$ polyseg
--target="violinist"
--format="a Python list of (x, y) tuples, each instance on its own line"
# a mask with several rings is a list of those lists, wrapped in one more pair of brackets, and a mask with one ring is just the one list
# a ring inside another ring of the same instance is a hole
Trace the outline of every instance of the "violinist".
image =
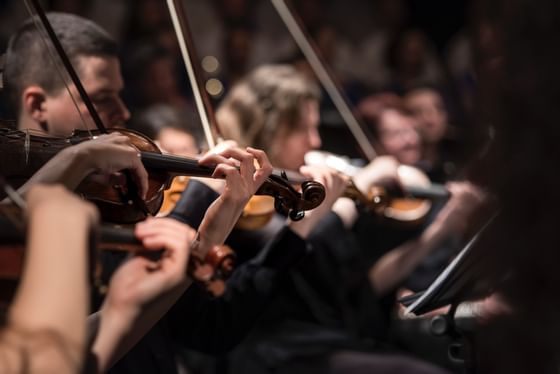
[[(386, 341), (384, 334), (388, 325), (382, 313), (379, 298), (393, 290), (416, 260), (391, 262), (390, 267), (398, 274), (395, 279), (392, 274), (381, 279), (371, 279), (372, 263), (365, 250), (360, 247), (351, 229), (360, 215), (353, 201), (340, 197), (344, 189), (339, 189), (332, 209), (310, 233), (308, 242), (312, 250), (303, 262), (290, 271), (288, 279), (282, 287), (280, 296), (267, 311), (251, 335), (232, 357), (232, 372), (237, 373), (317, 373), (322, 372), (339, 373), (379, 372), (436, 373), (439, 369), (401, 355), (385, 356), (378, 352), (372, 354), (372, 341)], [(234, 86), (217, 112), (218, 121), (225, 137), (236, 140), (242, 145), (258, 145), (267, 148), (274, 163), (289, 169), (312, 173), (317, 169), (302, 167), (305, 153), (320, 146), (321, 142), (318, 132), (318, 87), (290, 65), (267, 65), (256, 69)], [(391, 158), (380, 158), (365, 168), (357, 177), (357, 184), (365, 187), (396, 174), (397, 163)], [(414, 243), (420, 253), (430, 250), (437, 238), (433, 237), (424, 242), (420, 241)], [(341, 178), (334, 175), (329, 178)]]
[[(21, 26), (17, 32), (10, 40), (5, 68), (6, 88), (20, 130), (34, 130), (55, 136), (70, 136), (75, 129), (95, 129), (92, 120), (85, 115), (85, 125), (71, 98), (80, 98), (75, 88), (71, 85), (72, 97), (67, 91), (55, 64), (45, 47), (33, 22), (29, 20)], [(103, 31), (86, 19), (84, 28), (94, 29), (95, 33), (72, 34), (77, 20), (57, 14), (52, 17), (58, 32), (68, 34), (68, 40), (65, 45), (73, 65), (77, 67), (85, 88), (90, 95), (102, 120), (112, 127), (123, 127), (125, 122), (130, 118), (130, 114), (118, 95), (123, 86), (115, 42)], [(55, 182), (62, 183), (70, 189), (74, 189), (85, 177), (93, 172), (99, 172), (107, 175), (120, 170), (127, 169), (131, 170), (139, 188), (140, 194), (145, 195), (147, 188), (147, 173), (138, 156), (138, 151), (131, 147), (126, 137), (114, 134), (100, 136), (96, 141), (84, 142), (74, 147), (67, 148), (58, 154), (21, 188), (24, 193), (28, 185), (38, 182), (50, 183)], [(77, 102), (81, 113), (86, 113), (84, 103)]]
[[(395, 157), (401, 163), (420, 167), (439, 182), (446, 182), (448, 178), (441, 180), (445, 174), (441, 168), (432, 167), (434, 145), (426, 145), (441, 141), (447, 127), (446, 115), (440, 107), (441, 103), (436, 101), (426, 108), (425, 100), (434, 99), (431, 91), (412, 91), (408, 99), (408, 105), (399, 97), (390, 93), (384, 93), (368, 97), (361, 102), (358, 107), (360, 113), (374, 132), (384, 154)], [(461, 247), (461, 240), (466, 227), (457, 226), (450, 223), (442, 226), (436, 223), (441, 221), (438, 215), (441, 210), (448, 211), (458, 211), (452, 215), (460, 217), (464, 214), (468, 216), (483, 198), (483, 192), (472, 184), (467, 182), (454, 182), (447, 185), (454, 198), (446, 204), (438, 201), (434, 206), (427, 222), (442, 227), (444, 232), (450, 231), (441, 239), (439, 244), (419, 257), (421, 261), (407, 278), (406, 286), (416, 291), (426, 289)], [(397, 274), (401, 272), (393, 272), (388, 266), (384, 266), (385, 261), (380, 261), (377, 267), (379, 272)], [(416, 95), (421, 95), (419, 104)], [(426, 120), (426, 116), (430, 116), (430, 121)], [(424, 114), (425, 110), (432, 114)], [(423, 252), (414, 250), (417, 254)], [(380, 279), (384, 276), (374, 276)]]
[[(226, 295), (216, 299), (200, 288), (193, 286), (183, 289), (172, 308), (127, 355), (114, 365), (111, 373), (176, 372), (175, 344), (215, 354), (228, 350), (244, 337), (283, 280), (284, 271), (299, 261), (308, 252), (304, 239), (325, 211), (320, 209), (301, 220), (281, 229), (251, 261), (237, 268), (227, 284)], [(40, 36), (28, 20), (11, 39), (10, 50), (5, 73), (14, 107), (18, 109), (19, 129), (42, 129), (54, 134), (66, 134), (74, 128), (83, 128), (83, 124), (74, 110), (67, 92), (60, 86), (53, 87), (47, 78), (56, 76), (56, 70), (52, 64), (37, 64), (47, 58)], [(226, 174), (226, 181), (221, 183), (220, 193), (203, 189), (200, 184), (190, 183), (181, 200), (184, 204), (174, 210), (170, 216), (199, 229), (206, 229), (212, 242), (222, 242), (240, 214), (246, 200), (258, 187), (271, 168), (263, 152), (255, 150), (228, 149), (219, 154), (208, 156), (200, 162), (223, 165), (219, 168)], [(53, 13), (48, 16), (55, 31), (74, 64), (102, 119), (110, 126), (123, 126), (129, 115), (119, 96), (122, 84), (114, 42), (98, 25), (74, 15)], [(140, 191), (144, 191), (145, 170), (138, 161), (137, 152), (119, 135), (108, 135), (68, 148), (67, 152), (54, 158), (33, 178), (31, 182), (59, 180), (72, 187), (85, 175), (98, 170), (107, 173), (128, 167), (135, 173)], [(217, 223), (207, 225), (203, 219), (208, 209), (211, 215), (217, 217)], [(123, 259), (104, 256), (103, 265), (119, 264)], [(261, 164), (261, 169), (255, 170), (252, 164), (256, 158)], [(242, 173), (231, 165), (241, 165)], [(86, 126), (90, 127), (91, 123), (86, 115)]]
[(1, 359), (0, 364), (3, 373), (41, 373), (45, 372), (68, 373), (79, 373), (87, 366), (87, 370), (104, 372), (112, 360), (130, 347), (132, 330), (140, 337), (152, 323), (157, 299), (172, 297), (175, 288), (186, 282), (186, 269), (191, 242), (195, 235), (194, 230), (171, 219), (146, 221), (137, 225), (135, 233), (147, 250), (166, 250), (159, 264), (140, 256), (131, 257), (119, 268), (111, 281), (109, 294), (103, 308), (98, 314), (101, 322), (91, 348), (91, 355), (97, 363), (94, 367), (89, 366), (95, 361), (83, 355), (90, 348), (86, 336), (86, 318), (89, 311), (88, 280), (89, 238), (98, 220), (98, 213), (94, 206), (79, 199), (62, 187), (37, 185), (31, 188), (27, 195), (28, 234), (24, 270), (15, 298), (8, 311), (6, 324), (1, 331), (0, 340)]

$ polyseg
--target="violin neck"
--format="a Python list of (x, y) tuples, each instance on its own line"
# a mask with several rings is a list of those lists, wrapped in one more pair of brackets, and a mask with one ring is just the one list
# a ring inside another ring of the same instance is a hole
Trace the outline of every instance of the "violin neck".
[(450, 195), (449, 191), (443, 185), (437, 184), (432, 184), (428, 187), (405, 186), (406, 193), (413, 197), (419, 198), (432, 199), (447, 199)]
[(287, 180), (288, 183), (293, 184), (300, 184), (306, 181), (310, 180), (311, 179), (297, 172), (292, 171), (288, 170), (276, 169), (277, 168), (273, 169), (272, 175)]
[[(173, 155), (166, 155), (149, 152), (141, 152), (142, 162), (147, 169), (154, 170), (160, 170), (165, 171), (175, 176), (181, 175), (183, 176), (206, 177), (211, 177), (214, 171), (214, 167), (208, 167), (199, 165), (197, 160)], [(277, 177), (287, 180), (290, 183), (299, 184), (310, 179), (296, 172), (290, 171), (286, 171), (278, 169), (274, 169), (272, 174)]]
[(206, 177), (211, 177), (214, 171), (214, 168), (199, 165), (197, 160), (184, 157), (170, 155), (166, 155), (148, 152), (141, 152), (142, 162), (147, 169), (154, 170), (162, 170), (176, 176), (181, 175), (185, 176)]

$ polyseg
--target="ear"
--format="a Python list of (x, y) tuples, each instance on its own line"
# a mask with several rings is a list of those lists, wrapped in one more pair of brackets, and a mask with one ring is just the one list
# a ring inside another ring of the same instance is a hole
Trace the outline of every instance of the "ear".
[(22, 96), (22, 112), (35, 121), (40, 124), (47, 122), (46, 109), (46, 99), (47, 95), (45, 91), (41, 86), (33, 85), (28, 87), (23, 91)]

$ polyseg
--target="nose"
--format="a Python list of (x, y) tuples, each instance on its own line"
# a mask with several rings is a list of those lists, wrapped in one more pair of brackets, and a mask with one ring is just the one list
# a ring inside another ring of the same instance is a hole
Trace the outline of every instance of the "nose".
[(322, 143), (319, 132), (317, 127), (313, 127), (315, 128), (310, 129), (308, 135), (308, 139), (310, 148), (313, 149), (318, 149), (320, 148)]
[(130, 119), (131, 115), (128, 109), (120, 97), (117, 97), (115, 100), (112, 114), (110, 118), (110, 122), (112, 127), (124, 127), (126, 122)]
[(131, 114), (127, 107), (124, 103), (121, 98), (118, 98), (119, 110), (121, 114), (121, 117), (124, 122), (126, 122), (131, 119)]
[(405, 138), (405, 141), (408, 146), (416, 146), (420, 143), (420, 139), (419, 135), (416, 130), (415, 131), (412, 127), (409, 131), (407, 131), (403, 138)]

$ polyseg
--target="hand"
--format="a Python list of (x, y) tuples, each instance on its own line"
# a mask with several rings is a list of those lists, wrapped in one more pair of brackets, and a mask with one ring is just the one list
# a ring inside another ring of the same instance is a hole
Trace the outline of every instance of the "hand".
[[(216, 165), (212, 177), (215, 178), (225, 177), (226, 184), (222, 195), (224, 199), (232, 199), (238, 202), (244, 206), (252, 195), (253, 195), (272, 172), (273, 169), (267, 156), (264, 151), (248, 147), (244, 150), (234, 147), (229, 147), (218, 153), (208, 153), (198, 161), (200, 165), (211, 166)], [(255, 168), (255, 160), (257, 161), (259, 168)]]
[(376, 184), (399, 183), (398, 171), (399, 163), (393, 156), (378, 156), (366, 166), (361, 169), (353, 178), (354, 183), (358, 189), (367, 195), (371, 187)]
[(239, 148), (238, 144), (236, 141), (232, 140), (224, 140), (219, 142), (216, 146), (210, 149), (206, 154), (220, 154), (228, 149), (233, 148)]
[(134, 256), (117, 269), (111, 280), (105, 308), (111, 308), (130, 321), (137, 317), (143, 307), (153, 301), (159, 296), (179, 285), (186, 280), (186, 271), (190, 250), (190, 243), (195, 239), (195, 231), (188, 226), (170, 218), (150, 218), (137, 224), (135, 230), (135, 234), (142, 242), (145, 249), (150, 250), (165, 250), (158, 263), (141, 256)]
[[(311, 166), (301, 166), (300, 173), (322, 184), (325, 188), (325, 200), (316, 208), (307, 212), (304, 218), (300, 221), (290, 223), (290, 227), (299, 235), (303, 238), (307, 237), (310, 231), (314, 228), (318, 221), (330, 211), (334, 204), (341, 196), (348, 185), (348, 177), (345, 176), (327, 167)], [(354, 207), (353, 202), (350, 206)]]
[[(229, 149), (238, 147), (237, 143), (232, 140), (226, 140), (219, 143), (213, 148), (204, 154), (203, 159), (207, 158), (207, 156), (211, 155), (220, 154), (225, 151)], [(220, 179), (206, 178), (197, 178), (193, 178), (206, 185), (218, 193), (221, 194), (224, 189), (225, 185), (225, 181)]]
[(145, 200), (148, 189), (148, 174), (141, 161), (140, 153), (132, 144), (130, 140), (127, 136), (117, 133), (110, 133), (112, 134), (101, 135), (94, 139), (80, 143), (68, 149), (76, 155), (82, 155), (85, 165), (85, 176), (93, 172), (107, 176), (126, 169), (131, 170), (134, 181), (137, 184), (140, 196)]
[[(213, 202), (207, 211), (199, 229), (199, 235), (202, 247), (208, 249), (215, 245), (222, 245), (239, 218), (246, 204), (272, 172), (272, 167), (264, 151), (248, 147), (244, 150), (237, 148), (229, 148), (217, 154), (208, 154), (199, 160), (200, 164), (209, 166), (216, 165), (213, 177), (220, 177), (225, 176), (225, 186), (219, 198)], [(259, 167), (255, 169), (255, 159)]]
[(433, 224), (437, 225), (442, 233), (447, 234), (456, 234), (463, 235), (469, 226), (469, 219), (476, 210), (486, 201), (487, 197), (485, 193), (480, 188), (469, 182), (453, 182), (446, 185), (451, 195), (449, 200), (436, 217)]

